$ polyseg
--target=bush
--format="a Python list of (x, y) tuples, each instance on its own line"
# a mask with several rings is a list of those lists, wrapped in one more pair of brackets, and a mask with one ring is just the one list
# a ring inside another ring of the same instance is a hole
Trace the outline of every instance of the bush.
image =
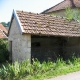
[(8, 47), (8, 41), (6, 40), (0, 39), (0, 63), (5, 62), (7, 59), (8, 61), (9, 56)]
[(0, 80), (43, 80), (43, 79), (56, 76), (69, 73), (71, 72), (78, 71), (80, 70), (80, 58), (75, 58), (77, 59), (73, 62), (72, 63), (69, 59), (68, 62), (70, 64), (66, 64), (66, 62), (61, 59), (57, 59), (57, 61), (55, 62), (50, 62), (52, 61), (45, 62), (45, 61), (42, 63), (41, 63), (36, 59), (35, 61), (33, 58), (33, 62), (31, 65), (29, 60), (24, 61), (21, 63), (15, 62), (11, 64), (3, 65), (2, 66), (0, 69)]

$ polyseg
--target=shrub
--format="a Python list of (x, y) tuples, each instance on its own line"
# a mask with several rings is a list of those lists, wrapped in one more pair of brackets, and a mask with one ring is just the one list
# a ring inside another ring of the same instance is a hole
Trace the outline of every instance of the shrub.
[(70, 22), (72, 20), (74, 15), (73, 14), (73, 10), (71, 8), (67, 8), (66, 11), (66, 17)]
[(78, 21), (79, 23), (80, 21), (80, 10), (79, 9), (73, 10), (72, 9), (68, 7), (66, 10), (66, 14), (65, 12), (66, 16), (66, 18), (70, 21), (73, 19)]
[(76, 58), (76, 61), (72, 62), (69, 60), (68, 61), (69, 64), (65, 64), (67, 63), (61, 59), (57, 59), (57, 61), (55, 62), (50, 62), (52, 61), (45, 62), (45, 61), (42, 63), (40, 63), (37, 59), (32, 61), (34, 62), (32, 64), (31, 65), (29, 60), (24, 61), (21, 63), (15, 62), (11, 64), (5, 65), (7, 66), (3, 65), (2, 64), (2, 68), (0, 68), (0, 80), (44, 80), (42, 79), (49, 77), (47, 78), (52, 77), (64, 74), (71, 72), (78, 71), (80, 70), (80, 58)]
[(0, 39), (0, 63), (5, 62), (7, 59), (8, 61), (9, 56), (8, 47), (8, 41), (6, 40)]

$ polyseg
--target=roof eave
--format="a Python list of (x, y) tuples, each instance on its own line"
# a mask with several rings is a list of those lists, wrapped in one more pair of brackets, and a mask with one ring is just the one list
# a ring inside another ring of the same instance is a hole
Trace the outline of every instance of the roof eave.
[(22, 26), (18, 16), (17, 15), (16, 11), (14, 10), (13, 9), (14, 15), (15, 17), (18, 25), (20, 29), (21, 34), (25, 33), (24, 32), (24, 30)]

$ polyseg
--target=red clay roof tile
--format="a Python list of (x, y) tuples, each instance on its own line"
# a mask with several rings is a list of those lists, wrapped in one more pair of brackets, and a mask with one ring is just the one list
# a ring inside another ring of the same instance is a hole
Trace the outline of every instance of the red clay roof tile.
[(1, 24), (0, 25), (0, 38), (7, 38), (7, 36), (6, 36), (8, 32), (5, 27)]
[(4, 32), (0, 30), (0, 38), (5, 39), (3, 38), (7, 38), (7, 37), (4, 33)]
[(7, 33), (8, 33), (7, 29), (1, 24), (0, 23), (0, 28), (1, 30), (6, 32)]
[(74, 20), (70, 21), (66, 20), (68, 19), (57, 17), (53, 17), (49, 15), (39, 14), (25, 12), (23, 11), (24, 12), (20, 11), (16, 11), (18, 17), (20, 21), (22, 28), (23, 26), (24, 32), (25, 33), (35, 35), (44, 35), (59, 36), (68, 36), (72, 37), (72, 36), (76, 37), (79, 36), (80, 38), (80, 23)]

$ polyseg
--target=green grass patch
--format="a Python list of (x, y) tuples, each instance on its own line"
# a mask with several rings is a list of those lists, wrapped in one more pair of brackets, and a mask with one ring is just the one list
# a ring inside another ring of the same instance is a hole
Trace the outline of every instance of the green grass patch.
[(54, 77), (60, 75), (66, 74), (72, 72), (79, 71), (80, 69), (80, 59), (79, 58), (75, 58), (75, 59), (72, 60), (74, 61), (67, 60), (69, 61), (64, 61), (61, 59), (59, 59), (55, 62), (50, 62), (52, 61), (45, 62), (45, 61), (42, 63), (41, 63), (37, 60), (33, 60), (33, 64), (31, 64), (30, 65), (29, 60), (25, 61), (21, 63), (16, 62), (12, 64), (9, 64), (5, 66), (6, 65), (2, 65), (2, 67), (0, 69), (0, 80), (45, 80), (43, 79)]

